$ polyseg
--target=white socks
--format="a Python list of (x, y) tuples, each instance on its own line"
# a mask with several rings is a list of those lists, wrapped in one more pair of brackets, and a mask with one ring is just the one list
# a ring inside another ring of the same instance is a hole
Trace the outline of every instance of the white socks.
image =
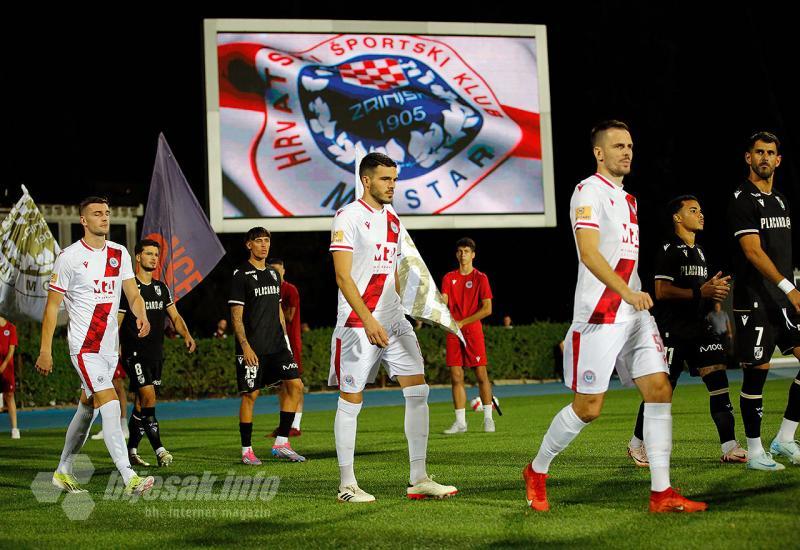
[(76, 412), (68, 427), (66, 434), (65, 442), (57, 472), (63, 474), (71, 474), (73, 461), (75, 456), (82, 448), (89, 434), (90, 427), (98, 412), (91, 407), (79, 402)]
[(651, 490), (657, 492), (663, 491), (670, 487), (670, 480), (669, 471), (672, 446), (672, 428), (671, 403), (644, 403), (644, 415), (643, 434), (650, 466), (651, 476)]
[(301, 422), (302, 412), (295, 412), (295, 415), (291, 428), (295, 429), (300, 430)]
[(726, 454), (732, 450), (737, 447), (737, 443), (735, 440), (731, 440), (721, 444), (721, 450), (723, 454)]
[(114, 400), (106, 403), (98, 408), (103, 420), (103, 439), (114, 463), (122, 477), (126, 485), (135, 474), (131, 468), (125, 440), (121, 427), (118, 421), (121, 410), (119, 400)]
[(795, 434), (797, 430), (798, 426), (798, 422), (793, 421), (783, 418), (780, 429), (777, 436), (778, 441), (784, 443), (791, 442), (795, 440)]
[(288, 437), (282, 436), (276, 436), (275, 443), (273, 444), (278, 445), (283, 445), (287, 444), (289, 440)]
[(634, 435), (631, 438), (629, 445), (632, 448), (639, 448), (643, 445), (643, 441)]
[(426, 466), (427, 445), (429, 430), (429, 409), (427, 401), (429, 393), (429, 386), (424, 384), (402, 388), (406, 403), (404, 427), (408, 443), (410, 464), (410, 481), (412, 485), (427, 477)]
[(455, 418), (457, 423), (461, 425), (466, 425), (465, 409), (455, 409)]
[(758, 438), (746, 438), (747, 441), (748, 453), (749, 456), (759, 456), (765, 453), (762, 443), (761, 438), (757, 437)]
[(488, 419), (491, 420), (492, 418), (493, 408), (493, 404), (491, 401), (488, 405), (484, 405), (483, 411), (484, 413), (484, 420)]
[(570, 403), (562, 409), (553, 419), (544, 437), (538, 452), (532, 463), (532, 467), (535, 472), (544, 474), (548, 472), (550, 463), (559, 453), (563, 451), (588, 423), (583, 422), (575, 413)]
[(362, 403), (354, 404), (344, 400), (340, 396), (338, 403), (334, 426), (335, 443), (340, 472), (340, 487), (356, 484), (356, 480), (353, 467), (358, 415), (362, 407)]

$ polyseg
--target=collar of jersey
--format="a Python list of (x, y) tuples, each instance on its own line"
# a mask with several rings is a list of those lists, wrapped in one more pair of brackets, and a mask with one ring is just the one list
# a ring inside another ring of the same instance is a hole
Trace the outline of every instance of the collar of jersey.
[(755, 192), (768, 197), (772, 196), (774, 193), (774, 183), (773, 186), (773, 193), (767, 193), (760, 190), (751, 180), (747, 179), (747, 182)]
[(384, 212), (384, 208), (383, 208), (379, 211), (376, 210), (361, 199), (358, 199), (358, 202), (361, 204), (373, 214), (378, 213), (382, 213)]
[(610, 181), (599, 173), (600, 172), (596, 172), (594, 175), (599, 179), (606, 185), (617, 191), (621, 192), (625, 192), (623, 186), (619, 186)]
[(107, 242), (106, 244), (105, 242), (103, 248), (99, 249), (95, 249), (87, 244), (81, 237), (80, 241), (83, 246), (89, 250), (93, 252), (101, 252), (105, 250), (107, 246)]

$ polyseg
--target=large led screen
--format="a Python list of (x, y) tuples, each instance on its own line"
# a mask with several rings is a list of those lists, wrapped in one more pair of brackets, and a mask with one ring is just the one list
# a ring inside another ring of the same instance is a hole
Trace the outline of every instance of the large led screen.
[(354, 170), (356, 158), (374, 150), (386, 154), (398, 163), (399, 177), (393, 205), (409, 228), (555, 226), (546, 43), (544, 26), (351, 21), (206, 20), (205, 32), (210, 218), (217, 232), (244, 231), (258, 221), (277, 231), (328, 230), (334, 211), (355, 198)]

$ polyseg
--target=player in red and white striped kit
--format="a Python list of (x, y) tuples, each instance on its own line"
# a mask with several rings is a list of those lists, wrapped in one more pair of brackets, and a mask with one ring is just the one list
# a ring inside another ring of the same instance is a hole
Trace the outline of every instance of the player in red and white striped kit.
[(575, 297), (573, 321), (565, 339), (564, 362), (564, 383), (575, 392), (573, 402), (562, 409), (554, 418), (535, 458), (523, 471), (528, 503), (534, 510), (545, 511), (550, 509), (546, 494), (546, 480), (550, 464), (588, 424), (599, 416), (612, 373), (616, 369), (623, 383), (635, 383), (644, 399), (644, 438), (650, 457), (651, 483), (650, 512), (692, 512), (706, 510), (706, 504), (687, 500), (670, 487), (669, 467), (672, 444), (671, 389), (663, 347), (655, 321), (647, 310), (654, 305), (650, 296), (642, 290), (637, 271), (639, 247), (639, 229), (636, 199), (622, 188), (623, 177), (630, 172), (633, 153), (633, 143), (627, 125), (618, 121), (607, 121), (592, 129), (592, 145), (597, 164), (597, 172), (577, 185), (570, 202), (570, 215), (580, 262)]
[(106, 239), (110, 226), (110, 212), (106, 198), (90, 197), (80, 203), (80, 221), (84, 228), (84, 238), (64, 249), (55, 262), (43, 318), (40, 354), (35, 365), (41, 374), (48, 375), (53, 368), (52, 341), (59, 307), (63, 300), (69, 315), (68, 340), (71, 359), (81, 381), (82, 390), (77, 410), (68, 428), (61, 460), (52, 480), (55, 486), (72, 493), (83, 492), (72, 473), (72, 461), (84, 444), (94, 417), (99, 413), (103, 419), (103, 433), (105, 444), (125, 484), (127, 494), (141, 494), (153, 487), (154, 477), (139, 477), (130, 466), (125, 440), (120, 423), (121, 409), (112, 380), (118, 361), (118, 333), (117, 314), (121, 292), (125, 294), (137, 319), (140, 337), (146, 336), (150, 329), (144, 304), (135, 281), (129, 254), (125, 248)]
[(429, 387), (425, 381), (423, 359), (413, 328), (405, 318), (396, 283), (397, 260), (402, 256), (400, 221), (390, 207), (398, 175), (397, 166), (388, 156), (378, 153), (369, 153), (361, 162), (359, 172), (365, 191), (360, 199), (339, 210), (334, 219), (330, 246), (339, 290), (337, 323), (332, 338), (329, 384), (338, 386), (340, 393), (334, 427), (335, 441), (340, 470), (339, 501), (353, 503), (374, 501), (375, 497), (358, 487), (353, 468), (357, 418), (362, 406), (364, 385), (373, 381), (382, 361), (391, 376), (401, 385), (405, 402), (405, 432), (408, 442), (410, 465), (410, 485), (406, 491), (410, 499), (443, 498), (457, 493), (456, 487), (442, 485), (430, 479), (425, 471), (429, 425), (428, 395)]

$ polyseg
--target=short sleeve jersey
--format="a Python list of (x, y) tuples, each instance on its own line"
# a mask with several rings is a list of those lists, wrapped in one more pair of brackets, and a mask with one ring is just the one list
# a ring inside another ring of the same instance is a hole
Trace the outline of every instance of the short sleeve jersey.
[[(365, 202), (360, 199), (338, 210), (334, 218), (329, 250), (333, 253), (340, 251), (353, 252), (351, 275), (365, 304), (379, 322), (385, 325), (403, 317), (401, 302), (395, 288), (395, 270), (401, 254), (400, 237), (400, 221), (390, 208), (386, 207), (379, 211), (372, 208)], [(338, 301), (337, 327), (364, 327), (360, 319), (339, 290)]]
[[(576, 186), (570, 201), (570, 218), (574, 233), (581, 229), (599, 231), (599, 251), (616, 273), (635, 291), (641, 290), (641, 283), (638, 275), (639, 233), (636, 198), (599, 174), (594, 174)], [(573, 322), (605, 324), (629, 321), (635, 314), (635, 309), (593, 275), (583, 263), (579, 262), (577, 282), (574, 303)]]
[(120, 302), (119, 313), (125, 314), (120, 330), (120, 337), (123, 356), (130, 357), (134, 352), (139, 356), (158, 361), (163, 358), (164, 327), (167, 314), (165, 310), (174, 303), (168, 286), (160, 281), (154, 279), (150, 284), (145, 284), (136, 277), (136, 282), (145, 305), (148, 320), (151, 326), (149, 334), (143, 338), (138, 337), (139, 330), (136, 325), (136, 318), (130, 308), (126, 297), (123, 292)]
[(116, 355), (118, 348), (118, 329), (117, 316), (123, 281), (134, 278), (130, 256), (127, 250), (117, 243), (107, 241), (102, 249), (93, 249), (81, 239), (63, 250), (56, 259), (48, 290), (64, 294), (65, 306), (69, 317), (68, 330), (68, 339), (70, 354), (93, 353)]
[[(0, 362), (5, 358), (9, 351), (10, 346), (17, 346), (18, 344), (16, 328), (11, 322), (7, 322), (5, 325), (0, 327)], [(13, 355), (9, 360), (7, 368), (13, 368)]]
[[(485, 274), (474, 268), (470, 274), (463, 275), (457, 270), (451, 271), (444, 276), (441, 286), (442, 294), (448, 295), (448, 307), (454, 319), (460, 321), (476, 313), (481, 307), (482, 301), (493, 297), (488, 278)], [(461, 328), (468, 330), (481, 327), (481, 321), (479, 320)]]
[[(247, 340), (257, 355), (272, 354), (286, 349), (284, 334), (280, 321), (280, 278), (278, 273), (269, 266), (262, 270), (255, 267), (248, 260), (234, 270), (230, 296), (228, 302), (230, 306), (243, 306), (243, 323)], [(237, 355), (243, 354), (238, 337), (235, 341)]]
[[(675, 235), (661, 247), (658, 255), (655, 279), (669, 282), (675, 286), (684, 289), (699, 289), (708, 278), (708, 267), (705, 254), (699, 244), (689, 246)], [(663, 331), (682, 338), (690, 338), (697, 335), (705, 325), (705, 315), (711, 307), (711, 300), (660, 300), (656, 302), (653, 313), (659, 327)]]
[(747, 181), (735, 191), (729, 210), (729, 217), (732, 233), (737, 242), (734, 248), (734, 307), (738, 309), (748, 309), (760, 300), (769, 300), (774, 307), (792, 307), (787, 297), (775, 284), (765, 279), (752, 263), (747, 260), (738, 242), (743, 236), (755, 234), (759, 235), (762, 248), (781, 274), (788, 280), (793, 281), (792, 254), (792, 243), (790, 206), (786, 198), (774, 188), (770, 194), (762, 193), (751, 181)]

